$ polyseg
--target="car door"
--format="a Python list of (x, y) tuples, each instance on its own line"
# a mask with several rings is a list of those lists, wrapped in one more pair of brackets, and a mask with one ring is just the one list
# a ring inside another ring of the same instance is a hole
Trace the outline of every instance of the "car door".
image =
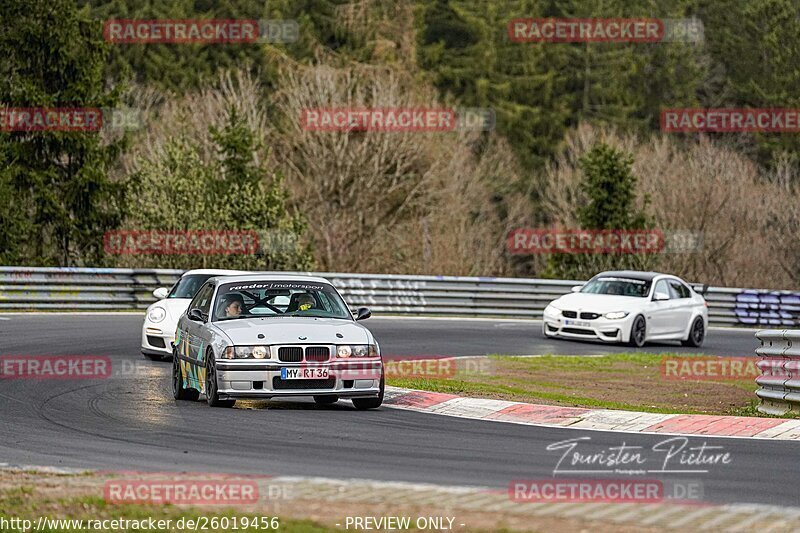
[[(650, 298), (648, 316), (648, 331), (651, 336), (662, 336), (670, 333), (674, 326), (674, 316), (672, 306), (673, 302), (670, 297), (669, 286), (666, 279), (662, 279), (656, 282)], [(665, 295), (667, 299), (661, 300), (657, 300), (655, 295)]]
[[(203, 333), (203, 329), (205, 329), (205, 323), (209, 318), (210, 305), (214, 289), (213, 284), (207, 283), (198, 291), (187, 309), (187, 316), (184, 322), (185, 350), (184, 354), (192, 363), (196, 363), (203, 358), (201, 350), (204, 350)], [(194, 309), (199, 309), (204, 319), (202, 322), (188, 319), (188, 314)]]
[(215, 287), (210, 283), (208, 295), (204, 294), (198, 304), (205, 320), (201, 323), (197, 323), (197, 328), (194, 335), (195, 343), (195, 359), (198, 366), (204, 368), (207, 348), (211, 344), (213, 333), (209, 326), (212, 319), (212, 314), (214, 311), (212, 307), (213, 296)]
[(674, 332), (682, 334), (687, 330), (694, 311), (694, 304), (692, 299), (690, 289), (678, 280), (670, 279), (668, 281), (671, 299), (674, 299), (674, 305), (673, 309), (674, 317)]

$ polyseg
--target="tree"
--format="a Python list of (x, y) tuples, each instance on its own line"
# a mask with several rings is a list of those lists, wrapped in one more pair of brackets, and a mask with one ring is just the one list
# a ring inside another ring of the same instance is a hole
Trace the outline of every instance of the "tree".
[(122, 256), (121, 263), (134, 267), (187, 268), (209, 267), (260, 270), (308, 270), (312, 264), (310, 248), (303, 241), (306, 224), (304, 218), (287, 209), (288, 195), (283, 187), (281, 174), (269, 171), (254, 157), (261, 149), (253, 131), (247, 127), (236, 110), (231, 110), (228, 120), (222, 128), (210, 127), (207, 133), (217, 152), (213, 154), (204, 154), (200, 139), (190, 138), (184, 130), (175, 135), (157, 155), (141, 162), (129, 185), (131, 207), (124, 226), (136, 230), (171, 230), (254, 231), (259, 235), (259, 253), (247, 255), (168, 255)]
[[(646, 197), (644, 207), (639, 209), (635, 206), (637, 178), (632, 171), (633, 157), (604, 143), (598, 143), (580, 159), (579, 165), (583, 175), (582, 188), (589, 200), (585, 205), (579, 206), (576, 210), (577, 218), (583, 230), (627, 230), (646, 229), (652, 226), (652, 221), (646, 212), (648, 201)], [(607, 253), (605, 254), (554, 254), (548, 263), (548, 276), (564, 279), (587, 279), (602, 270), (631, 268), (636, 269), (645, 268), (651, 261), (645, 256), (627, 253)]]
[[(708, 47), (722, 78), (719, 90), (706, 97), (708, 107), (788, 108), (796, 109), (800, 104), (800, 23), (797, 0), (700, 0), (699, 17), (705, 21)], [(714, 135), (730, 142), (740, 151), (755, 156), (762, 165), (774, 167), (783, 153), (797, 153), (800, 149), (800, 141), (795, 133), (756, 133), (750, 134)]]
[[(55, 131), (26, 132), (0, 132), (0, 185), (9, 206), (23, 215), (26, 220), (0, 225), (0, 242), (9, 243), (7, 249), (12, 251), (3, 259), (34, 265), (73, 265), (102, 263), (103, 233), (118, 224), (121, 187), (108, 179), (107, 171), (118, 155), (120, 143), (104, 143), (98, 131), (63, 132)], [(31, 0), (0, 3), (0, 19), (8, 22), (0, 33), (0, 102), (9, 107), (113, 108), (118, 103), (118, 91), (105, 87), (105, 61), (109, 51), (102, 38), (101, 21), (91, 19), (87, 9), (79, 10), (68, 0)]]

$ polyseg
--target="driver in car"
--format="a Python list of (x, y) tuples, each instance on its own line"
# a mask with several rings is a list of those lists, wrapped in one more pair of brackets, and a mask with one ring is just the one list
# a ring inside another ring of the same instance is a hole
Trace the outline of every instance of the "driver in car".
[(241, 315), (244, 309), (244, 299), (239, 293), (233, 293), (226, 296), (223, 302), (223, 310), (222, 317), (237, 317)]
[(314, 308), (316, 303), (314, 297), (307, 293), (303, 293), (298, 296), (297, 301), (298, 310), (303, 311), (308, 310)]

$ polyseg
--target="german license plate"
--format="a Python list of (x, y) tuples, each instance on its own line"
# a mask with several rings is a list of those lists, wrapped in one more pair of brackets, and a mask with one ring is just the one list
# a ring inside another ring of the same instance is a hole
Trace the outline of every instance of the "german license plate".
[(288, 368), (281, 368), (281, 379), (286, 380), (315, 379), (329, 379), (329, 368), (320, 367)]
[(564, 322), (568, 325), (580, 327), (590, 327), (590, 323), (586, 321), (568, 320)]

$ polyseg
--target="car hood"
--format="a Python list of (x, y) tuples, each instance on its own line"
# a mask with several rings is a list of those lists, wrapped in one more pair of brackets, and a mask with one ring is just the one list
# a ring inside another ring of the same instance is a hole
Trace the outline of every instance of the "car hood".
[[(216, 322), (212, 323), (230, 338), (234, 345), (281, 344), (367, 344), (371, 342), (371, 336), (366, 328), (352, 321), (341, 319), (299, 317), (275, 317), (271, 318), (250, 318)], [(259, 333), (265, 338), (258, 338)]]
[(570, 293), (559, 298), (551, 303), (560, 310), (579, 310), (602, 313), (618, 311), (628, 311), (641, 308), (649, 301), (648, 298), (644, 298), (624, 296), (584, 293)]

